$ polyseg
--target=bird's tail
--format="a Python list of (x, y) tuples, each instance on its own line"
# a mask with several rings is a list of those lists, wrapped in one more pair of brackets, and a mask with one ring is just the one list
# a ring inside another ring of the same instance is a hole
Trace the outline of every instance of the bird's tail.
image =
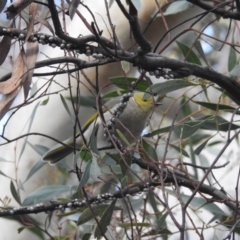
[(63, 143), (67, 144), (66, 145), (58, 144), (56, 145), (47, 152), (45, 154), (42, 159), (44, 161), (46, 161), (50, 163), (51, 164), (55, 164), (74, 151), (74, 143), (72, 139), (72, 138), (64, 141)]

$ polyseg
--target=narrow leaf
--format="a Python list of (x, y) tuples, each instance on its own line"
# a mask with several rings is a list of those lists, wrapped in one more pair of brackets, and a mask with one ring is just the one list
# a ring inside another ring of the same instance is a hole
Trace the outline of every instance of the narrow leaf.
[(30, 170), (27, 176), (25, 181), (23, 182), (25, 183), (30, 178), (38, 171), (47, 163), (41, 160), (39, 160), (39, 161), (34, 164), (34, 165)]
[(195, 103), (202, 106), (212, 110), (215, 111), (220, 110), (228, 112), (237, 112), (235, 113), (240, 114), (240, 111), (236, 111), (236, 108), (232, 107), (228, 105), (220, 104), (206, 102), (196, 101), (192, 101)]
[[(11, 45), (11, 37), (7, 36), (5, 36), (2, 39), (1, 43), (0, 41), (0, 65), (2, 65), (2, 64), (5, 60), (9, 52)], [(1, 0), (0, 3), (1, 5)]]
[[(236, 50), (232, 47), (231, 46), (228, 58), (228, 70), (230, 73), (237, 64), (237, 59)], [(232, 37), (232, 44), (234, 44), (234, 34)]]
[(72, 120), (73, 118), (71, 112), (66, 102), (64, 96), (63, 98), (62, 94), (60, 94), (60, 97), (64, 107), (67, 112), (71, 118)]
[(19, 88), (12, 92), (12, 93), (5, 95), (3, 95), (0, 101), (0, 120), (2, 119), (9, 110), (13, 102), (17, 96), (20, 90), (21, 90), (20, 86)]
[(53, 198), (58, 196), (63, 193), (70, 191), (71, 187), (70, 186), (56, 185), (51, 185), (53, 186), (49, 186), (38, 189), (33, 192), (25, 198), (22, 205), (24, 206), (31, 205), (42, 202), (42, 201), (49, 200), (53, 199)]
[(194, 154), (199, 155), (201, 152), (203, 150), (210, 139), (210, 138), (206, 140), (201, 144), (194, 150)]
[(93, 161), (88, 161), (88, 162), (85, 169), (83, 173), (83, 175), (79, 184), (78, 189), (84, 187), (85, 185), (88, 181), (90, 177), (90, 170), (92, 162)]
[(50, 32), (54, 35), (55, 35), (55, 33), (52, 27), (47, 20), (43, 19), (42, 17), (37, 14), (35, 17), (35, 21), (39, 22), (40, 23), (45, 26), (45, 27), (49, 29)]
[[(129, 78), (118, 76), (120, 77), (115, 77), (109, 78), (109, 81), (113, 83), (118, 87), (122, 89), (128, 90), (132, 83), (133, 82), (134, 82), (138, 79), (136, 78)], [(143, 80), (145, 79), (141, 80), (138, 84), (135, 89), (141, 91), (147, 91), (145, 90), (149, 87), (149, 83), (145, 80)]]
[(196, 64), (201, 66), (202, 65), (201, 62), (197, 56), (194, 51), (184, 44), (180, 42), (176, 41), (177, 44), (184, 56), (185, 58), (186, 56), (186, 61), (188, 61), (188, 62)]
[[(108, 227), (111, 221), (111, 219), (114, 209), (116, 202), (116, 200), (114, 200), (108, 207), (103, 214), (99, 222), (99, 226), (98, 225), (95, 231), (94, 236), (96, 238), (100, 238), (102, 235), (102, 231), (105, 235), (106, 230), (107, 232), (107, 227)], [(100, 228), (98, 227), (100, 226)], [(101, 228), (101, 230), (99, 229)]]
[(27, 73), (26, 79), (23, 84), (25, 100), (27, 98), (30, 88), (31, 83), (32, 85), (32, 78), (36, 62), (38, 54), (39, 49), (38, 46), (38, 42), (27, 42), (27, 47), (26, 54), (27, 62), (26, 60), (28, 72)]
[[(27, 131), (27, 133), (29, 133), (34, 119), (35, 117), (35, 115), (39, 105), (40, 105), (40, 102), (38, 102), (35, 106), (33, 110), (31, 115), (30, 120)], [(19, 161), (20, 160), (23, 153), (25, 149), (27, 143), (28, 137), (28, 135), (25, 139), (23, 144), (21, 150), (19, 157)]]
[(179, 147), (172, 144), (168, 144), (177, 151), (179, 152), (186, 157), (190, 158), (189, 157), (189, 156), (187, 152), (182, 148)]
[(11, 180), (10, 187), (11, 193), (14, 198), (19, 205), (21, 205), (21, 202), (18, 194), (16, 190), (15, 186)]
[(5, 12), (7, 16), (8, 19), (12, 19), (13, 18), (25, 8), (33, 2), (35, 0), (17, 0), (15, 1), (7, 8)]
[(1, 0), (0, 3), (0, 13), (1, 13), (5, 6), (7, 2), (7, 0)]
[(209, 65), (209, 64), (207, 60), (206, 56), (204, 52), (200, 41), (197, 41), (194, 46), (197, 51), (202, 58), (206, 64), (208, 67)]
[[(148, 92), (153, 92), (159, 95), (162, 94), (166, 94), (173, 91), (181, 89), (186, 87), (193, 86), (197, 86), (197, 84), (192, 83), (192, 82), (180, 79), (176, 80), (174, 80), (166, 81), (162, 83), (157, 83), (153, 85), (145, 91)], [(143, 99), (146, 99), (150, 97), (151, 96), (149, 93), (145, 93)]]
[(142, 136), (144, 137), (152, 137), (158, 135), (162, 133), (166, 133), (170, 131), (171, 127), (169, 126), (167, 127), (161, 128), (151, 132), (152, 133), (148, 133), (144, 135)]
[(186, 10), (193, 6), (194, 5), (186, 1), (175, 1), (177, 2), (172, 2), (165, 12), (164, 11), (164, 16), (176, 14)]
[(72, 20), (77, 9), (80, 2), (80, 0), (72, 0), (69, 6), (69, 15), (71, 19)]
[(158, 159), (157, 154), (155, 149), (146, 141), (143, 138), (142, 141), (142, 146), (144, 150), (141, 153), (141, 157), (145, 160), (150, 161), (148, 162), (152, 162), (152, 160), (156, 161), (157, 163)]
[[(94, 219), (94, 217), (98, 216), (102, 216), (106, 210), (109, 206), (108, 204), (102, 204), (100, 205), (92, 206), (92, 209), (94, 213), (94, 216), (92, 212), (89, 208), (88, 208), (82, 212), (77, 222), (77, 225), (81, 225), (93, 219)], [(116, 208), (115, 206), (115, 210), (120, 210), (120, 208)]]
[(3, 94), (10, 94), (20, 86), (22, 82), (24, 82), (27, 76), (27, 70), (26, 55), (24, 51), (25, 50), (21, 50), (13, 66), (12, 74), (11, 78), (6, 81), (2, 82), (0, 82), (0, 93)]
[(99, 180), (98, 177), (102, 175), (100, 174), (102, 174), (97, 162), (97, 157), (93, 152), (92, 164), (91, 162), (90, 171), (90, 177), (95, 181)]

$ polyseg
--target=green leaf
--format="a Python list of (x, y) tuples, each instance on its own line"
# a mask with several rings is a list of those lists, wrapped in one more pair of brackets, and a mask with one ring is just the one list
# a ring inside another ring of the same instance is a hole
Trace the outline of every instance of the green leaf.
[(202, 58), (206, 64), (208, 67), (209, 65), (209, 64), (207, 60), (206, 56), (204, 52), (200, 41), (198, 40), (199, 41), (195, 42), (194, 47)]
[(36, 204), (46, 200), (50, 200), (54, 197), (56, 197), (63, 193), (70, 191), (71, 187), (69, 186), (55, 185), (51, 185), (53, 186), (49, 186), (38, 189), (33, 192), (27, 196), (24, 200), (22, 205), (25, 206)]
[[(107, 232), (107, 227), (108, 227), (111, 221), (112, 215), (115, 207), (116, 201), (115, 199), (108, 207), (103, 214), (99, 222), (99, 226), (98, 225), (95, 231), (94, 236), (96, 238), (100, 238), (102, 235), (102, 231), (105, 235), (106, 230)], [(100, 228), (98, 227), (100, 226)], [(101, 230), (99, 229), (101, 228)]]
[(0, 170), (0, 175), (1, 175), (6, 177), (10, 179), (12, 178), (8, 176)]
[(95, 97), (91, 95), (87, 96), (81, 96), (83, 95), (76, 97), (68, 97), (64, 98), (76, 104), (80, 104), (81, 106), (92, 107), (96, 106), (96, 97)]
[(190, 158), (189, 157), (189, 156), (187, 152), (182, 148), (179, 147), (172, 144), (168, 144), (177, 151), (179, 152), (186, 157)]
[(21, 205), (21, 201), (18, 194), (16, 189), (15, 186), (11, 180), (10, 187), (11, 193), (14, 198), (19, 205)]
[[(228, 58), (228, 70), (230, 73), (237, 64), (237, 59), (236, 50), (232, 47), (231, 46)], [(232, 37), (232, 44), (234, 44), (234, 34)]]
[(65, 99), (62, 95), (61, 93), (60, 96), (60, 97), (64, 107), (71, 119), (74, 119), (74, 117), (73, 117), (69, 108), (65, 100)]
[[(30, 117), (29, 125), (28, 126), (27, 133), (29, 133), (34, 119), (36, 112), (40, 104), (40, 102), (38, 102), (35, 106)], [(28, 137), (26, 137), (22, 146), (21, 151), (19, 156), (19, 160), (20, 160), (23, 153), (25, 149), (27, 143)]]
[(90, 169), (92, 162), (93, 161), (88, 161), (88, 162), (83, 173), (83, 175), (79, 184), (78, 189), (79, 189), (85, 186), (85, 185), (88, 181), (90, 177)]
[(47, 99), (43, 100), (41, 104), (39, 105), (43, 106), (47, 105), (47, 104), (49, 101), (49, 96)]
[[(118, 76), (120, 77), (115, 77), (109, 78), (109, 81), (113, 83), (118, 87), (122, 89), (129, 90), (129, 86), (130, 88), (133, 81), (134, 82), (138, 80), (137, 78), (127, 78), (123, 76)], [(135, 89), (141, 91), (146, 91), (146, 90), (149, 86), (149, 84), (146, 80), (142, 79), (138, 84)]]
[(177, 44), (184, 56), (185, 58), (186, 56), (186, 61), (188, 61), (188, 62), (196, 64), (201, 66), (202, 65), (201, 62), (193, 50), (191, 49), (186, 45), (178, 41), (176, 41)]
[(210, 138), (206, 140), (201, 144), (194, 150), (194, 154), (199, 155), (201, 152), (203, 150), (210, 139)]
[(87, 233), (83, 235), (85, 236), (82, 237), (82, 240), (90, 240), (90, 238), (92, 234), (91, 233)]
[(188, 9), (194, 5), (186, 1), (175, 1), (177, 2), (172, 2), (165, 12), (164, 11), (164, 16), (170, 15), (177, 14)]
[(130, 63), (126, 61), (121, 61), (121, 65), (123, 70), (126, 74), (130, 71)]
[(148, 161), (151, 162), (153, 161), (151, 160), (155, 160), (157, 163), (158, 159), (157, 154), (155, 149), (146, 141), (143, 138), (142, 140), (142, 145), (144, 150), (139, 152), (141, 153), (140, 154), (143, 159)]
[(90, 143), (89, 144), (91, 151), (97, 155), (99, 155), (99, 154), (97, 146), (97, 134), (99, 126), (99, 124), (96, 124), (93, 128), (90, 139)]
[(208, 119), (206, 119), (202, 121), (190, 121), (192, 120), (185, 122), (187, 123), (175, 125), (173, 129), (174, 133), (178, 136), (177, 137), (184, 139), (189, 137), (193, 135)]
[(230, 122), (219, 116), (205, 116), (196, 119), (193, 121), (203, 121), (205, 122), (201, 125), (201, 129), (209, 130), (224, 131), (235, 130), (239, 128), (240, 128), (240, 126), (237, 125), (233, 123), (231, 124), (231, 128), (230, 126)]
[(42, 145), (36, 144), (35, 145), (31, 144), (28, 140), (27, 142), (38, 154), (42, 156), (43, 155), (48, 151), (49, 151), (49, 148), (46, 147)]
[(138, 227), (149, 227), (152, 225), (149, 223), (144, 222), (146, 223), (118, 223), (118, 226), (124, 228), (131, 228), (131, 226)]
[(102, 173), (99, 167), (97, 160), (97, 156), (93, 153), (92, 162), (91, 161), (90, 172), (90, 178), (94, 180), (95, 181), (99, 180), (98, 177), (101, 176)]
[(117, 90), (119, 91), (115, 91), (109, 92), (103, 95), (102, 98), (102, 99), (106, 100), (107, 99), (111, 100), (109, 99), (113, 98), (118, 97), (122, 95), (128, 91), (122, 90)]
[[(215, 203), (210, 203), (204, 199), (199, 197), (194, 197), (190, 203), (190, 205), (196, 208), (196, 212), (197, 210), (201, 210), (201, 208), (203, 208), (207, 210), (213, 214), (218, 214), (223, 216), (227, 216), (227, 214), (226, 213), (222, 211), (222, 209), (218, 207)], [(190, 197), (189, 195), (181, 194), (180, 194), (183, 201), (186, 202), (187, 202)]]
[[(77, 225), (81, 225), (93, 219), (94, 219), (94, 217), (98, 216), (102, 216), (106, 210), (109, 206), (108, 204), (102, 204), (100, 205), (92, 206), (93, 213), (92, 212), (90, 209), (91, 208), (88, 208), (82, 212), (79, 218), (78, 217)], [(114, 210), (121, 210), (121, 208), (115, 207), (114, 206)], [(93, 214), (94, 213), (94, 216)]]
[(35, 164), (30, 170), (27, 176), (25, 181), (23, 182), (25, 182), (31, 177), (40, 169), (47, 163), (41, 160), (39, 160), (39, 161), (35, 163)]
[[(238, 64), (236, 65), (235, 65), (233, 69), (229, 72), (229, 75), (235, 80), (237, 80), (240, 72), (240, 65)], [(230, 94), (225, 91), (225, 95), (226, 94), (230, 96)]]
[(166, 219), (168, 215), (168, 212), (167, 212), (161, 216), (157, 221), (159, 223), (157, 223), (159, 230), (165, 228), (166, 228), (167, 223), (166, 225)]
[(169, 126), (167, 127), (161, 128), (154, 131), (150, 133), (144, 135), (143, 137), (152, 137), (156, 135), (158, 135), (162, 133), (166, 133), (170, 131), (171, 127)]
[(202, 106), (212, 110), (214, 111), (221, 110), (227, 112), (236, 112), (236, 114), (240, 114), (240, 111), (236, 111), (236, 108), (232, 107), (228, 105), (220, 104), (205, 102), (196, 101), (192, 101), (195, 103)]
[(43, 232), (38, 228), (34, 226), (24, 226), (17, 229), (17, 230), (19, 234), (24, 230), (25, 230), (25, 229), (30, 231), (35, 234), (39, 237), (41, 238), (39, 239), (44, 239)]
[[(172, 234), (172, 232), (170, 230), (166, 229), (161, 229), (159, 230), (153, 229), (148, 232), (142, 235), (142, 237), (151, 236), (158, 235), (162, 235), (163, 238), (164, 236)], [(153, 239), (155, 239), (154, 237)], [(165, 239), (164, 237), (163, 239)]]
[(156, 221), (157, 225), (157, 228), (160, 229), (161, 227), (161, 222), (158, 221), (161, 217), (161, 215), (158, 208), (157, 207), (157, 203), (154, 195), (152, 191), (149, 191), (148, 194), (148, 200), (150, 204), (150, 205), (154, 211), (157, 221)]
[(131, 144), (129, 142), (122, 132), (118, 129), (116, 129), (116, 133), (118, 134), (119, 139), (123, 142), (128, 146)]
[(181, 101), (181, 105), (182, 105), (181, 109), (184, 115), (187, 116), (188, 116), (192, 113), (189, 102), (187, 102), (187, 100), (185, 96), (184, 96)]
[(166, 94), (173, 91), (181, 89), (186, 87), (193, 86), (197, 86), (197, 84), (192, 83), (192, 82), (181, 79), (169, 80), (161, 83), (157, 83), (153, 85), (149, 88), (147, 89), (145, 94), (144, 95), (143, 99), (147, 99), (148, 98), (152, 96), (147, 92), (153, 92), (159, 95), (162, 94)]

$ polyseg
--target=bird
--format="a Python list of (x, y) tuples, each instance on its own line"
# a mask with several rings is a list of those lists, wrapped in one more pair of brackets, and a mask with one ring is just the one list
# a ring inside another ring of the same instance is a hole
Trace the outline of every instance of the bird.
[(87, 120), (82, 129), (81, 133), (78, 133), (74, 140), (72, 137), (62, 142), (65, 144), (58, 144), (45, 153), (41, 160), (46, 161), (52, 165), (57, 163), (77, 149), (81, 149), (83, 147), (89, 148), (89, 143), (92, 135), (96, 128), (97, 142), (97, 148), (100, 150), (105, 150), (113, 147), (115, 151), (116, 147), (121, 150), (125, 149), (128, 145), (134, 143), (140, 138), (141, 134), (145, 127), (148, 119), (154, 107), (160, 105), (161, 103), (155, 101), (154, 97), (149, 94), (144, 98), (145, 92), (134, 91), (136, 92), (129, 92), (115, 98), (113, 98), (107, 102), (102, 106), (101, 110), (94, 114)]

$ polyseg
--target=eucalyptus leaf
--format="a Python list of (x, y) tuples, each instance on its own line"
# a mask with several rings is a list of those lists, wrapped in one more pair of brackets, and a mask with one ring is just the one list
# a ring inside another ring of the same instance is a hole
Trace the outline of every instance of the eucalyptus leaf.
[(201, 66), (202, 65), (201, 62), (198, 57), (193, 50), (186, 45), (178, 41), (176, 41), (176, 42), (182, 53), (186, 59), (187, 62), (193, 63)]
[(45, 162), (41, 160), (37, 161), (39, 162), (36, 162), (30, 170), (27, 176), (25, 181), (23, 182), (25, 182), (30, 178), (38, 171), (48, 162)]
[(164, 11), (164, 16), (170, 15), (177, 14), (190, 8), (194, 5), (186, 1), (175, 1), (177, 2), (172, 2), (165, 12)]
[[(229, 52), (228, 61), (228, 71), (231, 72), (237, 64), (237, 57), (236, 50), (232, 47), (231, 47)], [(232, 44), (234, 44), (234, 35), (232, 35)]]
[(195, 149), (194, 152), (196, 155), (199, 155), (201, 152), (203, 150), (210, 139), (210, 138), (206, 140)]
[[(27, 131), (27, 133), (29, 133), (34, 119), (35, 117), (36, 112), (40, 104), (40, 102), (38, 102), (35, 106), (31, 114), (29, 123)], [(28, 140), (28, 135), (25, 139), (23, 144), (21, 150), (19, 157), (20, 160), (21, 158), (21, 157), (24, 151)]]
[(79, 184), (78, 188), (81, 188), (85, 186), (85, 185), (88, 181), (90, 177), (90, 170), (92, 162), (93, 161), (88, 161), (88, 162), (83, 173), (83, 175)]
[(11, 193), (14, 198), (19, 205), (21, 205), (21, 201), (18, 194), (14, 184), (11, 180), (10, 185), (10, 187)]
[[(77, 225), (81, 225), (93, 219), (94, 219), (94, 217), (98, 216), (102, 216), (105, 211), (109, 206), (108, 204), (102, 204), (100, 205), (92, 206), (92, 211), (91, 210), (90, 208), (85, 209), (80, 215), (79, 219), (78, 217)], [(92, 212), (93, 211), (93, 214)]]
[(27, 196), (24, 200), (22, 204), (24, 206), (32, 205), (46, 200), (50, 200), (58, 196), (63, 193), (69, 192), (71, 188), (70, 186), (56, 185), (52, 185), (50, 186), (44, 187), (36, 190)]
[[(96, 238), (100, 238), (102, 235), (102, 231), (105, 235), (106, 230), (107, 232), (107, 227), (108, 227), (111, 221), (112, 215), (115, 207), (116, 201), (115, 199), (108, 207), (104, 212), (99, 222), (99, 227), (98, 225), (95, 231), (94, 236)], [(100, 229), (101, 227), (101, 231)]]
[(142, 140), (142, 146), (144, 150), (140, 152), (141, 157), (145, 160), (150, 161), (148, 162), (152, 162), (152, 160), (156, 161), (156, 162), (158, 161), (158, 157), (156, 151), (148, 142), (143, 139)]
[(236, 114), (240, 114), (240, 111), (236, 111), (236, 108), (232, 107), (228, 105), (220, 104), (205, 102), (198, 101), (194, 101), (194, 103), (195, 103), (202, 106), (212, 110), (214, 111), (221, 110), (227, 112), (236, 112)]
[(186, 87), (193, 86), (197, 86), (197, 84), (192, 83), (192, 82), (181, 79), (174, 79), (176, 80), (171, 80), (160, 83), (157, 83), (153, 85), (149, 88), (147, 89), (145, 94), (144, 95), (143, 99), (146, 99), (150, 97), (151, 95), (147, 92), (153, 92), (159, 95), (162, 94), (166, 94), (173, 91), (181, 89)]
[(184, 150), (184, 149), (172, 144), (168, 144), (177, 151), (179, 152), (186, 157), (190, 158), (189, 157), (188, 153)]
[(90, 171), (90, 178), (94, 180), (95, 181), (99, 180), (98, 177), (102, 175), (102, 173), (99, 167), (97, 162), (97, 158), (95, 154), (93, 152), (92, 164), (91, 162)]
[[(133, 82), (137, 81), (137, 78), (128, 78), (120, 76), (119, 77), (115, 77), (109, 78), (109, 81), (113, 83), (118, 87), (125, 90), (129, 90), (129, 88)], [(139, 91), (146, 91), (146, 90), (149, 86), (149, 84), (146, 80), (142, 79), (138, 84), (135, 89)]]

